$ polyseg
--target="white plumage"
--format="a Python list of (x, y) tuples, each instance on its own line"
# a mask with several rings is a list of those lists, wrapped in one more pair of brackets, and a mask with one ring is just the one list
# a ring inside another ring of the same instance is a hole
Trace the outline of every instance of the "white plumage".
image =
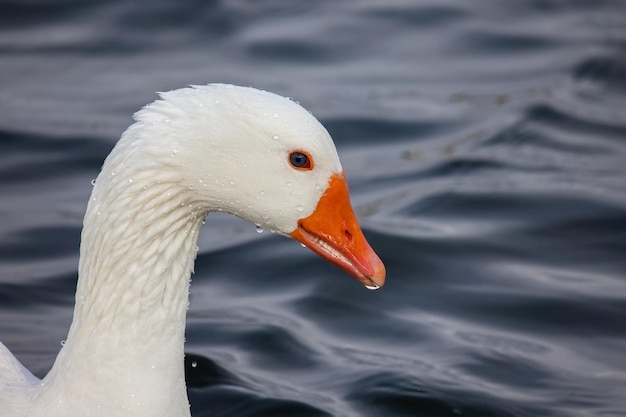
[[(350, 214), (332, 220), (316, 213), (320, 207), (345, 207), (325, 195), (342, 195), (343, 191), (330, 192), (330, 185), (343, 180), (342, 170), (333, 142), (325, 129), (312, 115), (291, 100), (257, 89), (217, 84), (167, 92), (135, 115), (136, 123), (128, 128), (105, 162), (95, 184), (85, 216), (81, 242), (79, 276), (73, 321), (66, 342), (48, 375), (41, 381), (34, 377), (0, 343), (0, 417), (134, 416), (190, 416), (183, 370), (185, 316), (188, 304), (189, 281), (195, 257), (198, 232), (205, 216), (209, 211), (226, 211), (281, 234), (294, 237), (372, 286), (383, 285), (385, 269), (356, 229), (350, 225)], [(306, 153), (314, 162), (310, 169), (300, 169), (290, 164), (289, 154), (297, 150)], [(302, 219), (314, 219), (312, 228)], [(331, 256), (324, 245), (334, 248)], [(323, 197), (330, 203), (320, 204)]]

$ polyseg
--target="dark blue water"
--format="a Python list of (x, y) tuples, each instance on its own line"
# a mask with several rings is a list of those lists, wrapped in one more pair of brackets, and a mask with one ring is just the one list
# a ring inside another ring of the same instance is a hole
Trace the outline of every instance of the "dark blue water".
[(194, 416), (293, 416), (378, 417), (429, 416), (536, 417), (626, 416), (626, 3), (619, 1), (372, 0), (358, 2), (316, 1), (9, 1), (0, 1), (0, 339), (37, 375), (47, 373), (70, 326), (81, 223), (93, 178), (134, 111), (155, 98), (154, 92), (209, 82), (227, 82), (267, 89), (297, 99), (327, 126), (338, 146), (365, 234), (388, 267), (387, 285), (374, 293), (286, 238), (256, 233), (254, 227), (228, 216), (210, 215), (200, 240), (201, 249), (192, 286), (186, 347), (189, 392)]

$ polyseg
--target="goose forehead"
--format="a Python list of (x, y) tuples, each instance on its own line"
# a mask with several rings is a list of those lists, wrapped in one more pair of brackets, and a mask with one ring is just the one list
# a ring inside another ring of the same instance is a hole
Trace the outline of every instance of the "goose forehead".
[(193, 86), (186, 88), (164, 92), (159, 94), (162, 100), (178, 107), (196, 107), (199, 105), (213, 107), (227, 107), (231, 106), (240, 110), (245, 110), (256, 113), (261, 113), (272, 112), (273, 116), (280, 116), (279, 111), (300, 113), (309, 114), (299, 104), (288, 98), (269, 92), (248, 87), (243, 87), (224, 84), (210, 84), (201, 86)]
[(248, 87), (242, 87), (223, 84), (210, 84), (205, 86), (194, 86), (184, 89), (161, 93), (161, 102), (154, 102), (154, 109), (159, 113), (165, 113), (173, 120), (183, 118), (202, 131), (209, 131), (217, 126), (219, 131), (226, 132), (234, 137), (242, 135), (251, 140), (258, 140), (269, 142), (268, 147), (277, 147), (291, 149), (302, 149), (314, 153), (316, 158), (322, 158), (338, 172), (342, 169), (333, 141), (324, 126), (309, 112), (293, 100), (269, 92)]
[(200, 114), (209, 112), (223, 115), (229, 113), (233, 115), (231, 122), (237, 120), (244, 121), (254, 119), (255, 124), (262, 120), (261, 125), (256, 127), (270, 126), (279, 127), (289, 121), (292, 126), (301, 125), (313, 129), (324, 129), (314, 117), (297, 103), (290, 99), (268, 92), (245, 87), (239, 87), (220, 84), (210, 84), (206, 86), (196, 86), (160, 94), (162, 100), (173, 107), (173, 112), (182, 115), (196, 116)]

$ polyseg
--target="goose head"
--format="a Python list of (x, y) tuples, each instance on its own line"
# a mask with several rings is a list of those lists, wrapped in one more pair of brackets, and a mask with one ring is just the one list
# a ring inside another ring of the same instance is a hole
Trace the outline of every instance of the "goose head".
[[(263, 228), (295, 239), (319, 255), (350, 273), (368, 288), (374, 289), (384, 285), (385, 268), (364, 237), (350, 203), (347, 182), (333, 142), (326, 129), (307, 111), (290, 99), (257, 89), (220, 84), (211, 84), (180, 89), (160, 94), (160, 99), (140, 110), (135, 116), (137, 122), (126, 131), (117, 146), (125, 150), (111, 154), (124, 155), (123, 160), (110, 160), (104, 165), (113, 171), (126, 161), (126, 167), (143, 165), (142, 172), (151, 172), (153, 181), (165, 181), (178, 184), (185, 196), (184, 204), (200, 215), (213, 211), (229, 212)], [(140, 150), (142, 157), (132, 159)]]

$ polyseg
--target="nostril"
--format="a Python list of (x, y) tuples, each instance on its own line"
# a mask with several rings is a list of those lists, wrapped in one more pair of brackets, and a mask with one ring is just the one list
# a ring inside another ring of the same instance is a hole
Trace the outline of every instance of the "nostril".
[(352, 241), (352, 235), (349, 230), (345, 229), (344, 230), (344, 234), (347, 240)]

